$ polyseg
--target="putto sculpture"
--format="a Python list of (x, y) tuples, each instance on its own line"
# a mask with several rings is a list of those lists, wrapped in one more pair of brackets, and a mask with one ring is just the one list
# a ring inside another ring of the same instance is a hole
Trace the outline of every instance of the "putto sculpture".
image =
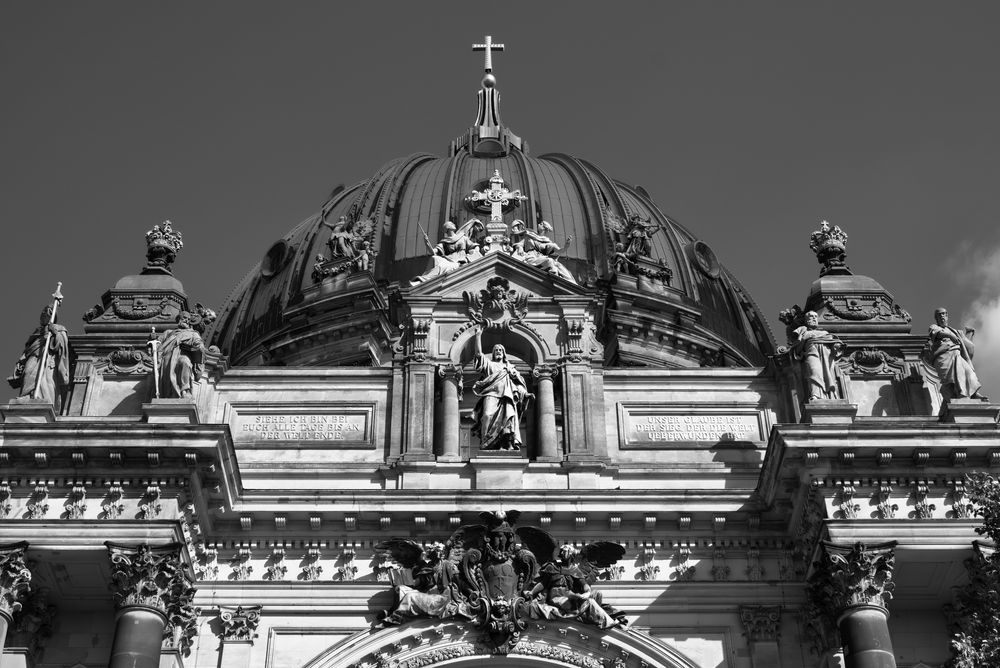
[(518, 370), (507, 358), (506, 350), (502, 344), (495, 344), (489, 357), (482, 352), (481, 327), (477, 325), (474, 338), (475, 368), (481, 375), (472, 390), (479, 398), (474, 408), (472, 433), (479, 436), (482, 450), (519, 450), (521, 445), (520, 424), (528, 403), (535, 396), (528, 391), (526, 383)]
[(376, 549), (387, 553), (412, 574), (409, 583), (397, 585), (395, 607), (379, 615), (382, 624), (399, 624), (415, 618), (468, 619), (486, 633), (496, 652), (503, 654), (515, 645), (528, 619), (575, 619), (603, 629), (627, 623), (623, 613), (603, 603), (600, 594), (590, 589), (600, 571), (613, 565), (625, 555), (625, 547), (617, 543), (602, 541), (591, 543), (578, 550), (569, 544), (558, 547), (550, 533), (535, 527), (513, 527), (521, 513), (512, 510), (480, 513), (483, 524), (461, 526), (445, 543), (436, 542), (423, 547), (409, 539), (396, 538), (377, 544)]
[(177, 328), (164, 332), (152, 343), (155, 378), (159, 398), (192, 398), (194, 385), (204, 376), (204, 356), (206, 349), (202, 336), (206, 330), (215, 320), (217, 314), (197, 303), (194, 312), (182, 311), (178, 316)]
[(64, 390), (72, 382), (70, 360), (71, 352), (66, 328), (56, 322), (57, 309), (63, 298), (60, 282), (53, 294), (53, 304), (45, 306), (40, 315), (39, 326), (29, 337), (12, 375), (7, 379), (12, 388), (19, 390), (19, 397), (42, 400), (56, 405), (61, 398)]
[(988, 402), (988, 398), (981, 394), (981, 384), (977, 376), (972, 363), (975, 350), (973, 342), (975, 330), (967, 327), (962, 331), (949, 325), (948, 311), (944, 308), (939, 308), (934, 311), (935, 323), (929, 327), (928, 339), (924, 352), (926, 358), (937, 372), (940, 383), (940, 390), (943, 401), (948, 402), (953, 399), (972, 398)]

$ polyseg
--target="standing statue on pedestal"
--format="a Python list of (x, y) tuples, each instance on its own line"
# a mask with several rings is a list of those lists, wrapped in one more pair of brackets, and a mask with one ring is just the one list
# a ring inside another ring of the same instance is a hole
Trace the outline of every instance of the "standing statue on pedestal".
[(160, 336), (156, 347), (158, 358), (158, 377), (156, 381), (158, 385), (160, 398), (192, 398), (194, 385), (204, 376), (204, 355), (206, 351), (202, 335), (215, 319), (217, 314), (197, 303), (195, 313), (184, 311), (179, 315), (177, 328), (168, 331)]
[[(32, 398), (49, 402), (55, 406), (65, 390), (71, 384), (70, 352), (67, 329), (55, 322), (55, 312), (52, 305), (47, 305), (43, 310), (40, 317), (40, 326), (29, 336), (22, 354), (16, 364), (13, 375), (7, 379), (12, 388), (19, 390), (19, 397)], [(60, 294), (55, 303), (61, 298)]]
[(504, 345), (495, 344), (490, 357), (482, 353), (481, 329), (477, 327), (475, 337), (475, 368), (481, 375), (472, 390), (479, 398), (474, 408), (472, 434), (479, 434), (482, 450), (519, 450), (521, 445), (520, 422), (528, 403), (534, 396), (528, 389), (519, 371), (508, 361)]
[(930, 326), (925, 352), (925, 356), (936, 369), (940, 383), (940, 390), (944, 403), (952, 399), (971, 398), (989, 401), (980, 393), (981, 385), (972, 364), (974, 345), (972, 341), (974, 330), (966, 327), (964, 332), (949, 326), (947, 309), (939, 308), (935, 310), (935, 323)]
[(809, 310), (804, 316), (805, 324), (793, 330), (793, 339), (790, 351), (793, 358), (801, 362), (801, 370), (806, 387), (807, 401), (837, 398), (836, 367), (836, 360), (842, 353), (844, 345), (841, 341), (826, 331), (818, 328), (818, 313)]

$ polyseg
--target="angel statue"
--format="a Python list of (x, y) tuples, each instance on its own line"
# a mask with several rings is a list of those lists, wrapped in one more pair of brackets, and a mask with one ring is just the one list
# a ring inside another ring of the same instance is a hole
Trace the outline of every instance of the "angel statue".
[(605, 541), (599, 541), (588, 544), (580, 550), (569, 544), (564, 544), (557, 549), (552, 538), (547, 532), (531, 527), (518, 528), (518, 535), (531, 552), (548, 561), (542, 566), (534, 586), (524, 594), (529, 603), (528, 612), (531, 617), (537, 619), (578, 619), (595, 625), (602, 629), (627, 624), (625, 613), (603, 603), (601, 594), (591, 588), (601, 570), (615, 563), (623, 557), (626, 550), (621, 544)]
[(615, 244), (613, 262), (616, 271), (632, 270), (637, 260), (644, 257), (650, 257), (652, 252), (652, 236), (663, 227), (637, 215), (630, 216), (627, 222), (609, 211), (606, 215), (607, 226), (623, 240)]
[(534, 398), (520, 373), (508, 359), (504, 345), (497, 343), (489, 357), (483, 353), (481, 340), (482, 328), (477, 325), (474, 340), (475, 357), (474, 362), (476, 370), (480, 372), (480, 378), (473, 387), (473, 391), (479, 398), (474, 408), (472, 433), (480, 436), (481, 450), (519, 450), (521, 445), (520, 423), (530, 399)]
[(412, 280), (411, 284), (419, 284), (437, 276), (453, 272), (465, 264), (482, 256), (476, 238), (484, 229), (482, 222), (477, 219), (472, 219), (459, 227), (449, 220), (444, 224), (442, 237), (436, 245), (431, 244), (426, 232), (421, 228), (425, 243), (432, 256), (433, 265), (428, 271)]
[(449, 549), (438, 541), (423, 547), (409, 539), (392, 539), (375, 545), (377, 550), (388, 552), (395, 561), (412, 572), (412, 585), (399, 584), (395, 587), (396, 600), (392, 611), (383, 613), (381, 622), (386, 625), (398, 625), (409, 619), (423, 617), (449, 618), (459, 615), (468, 617), (467, 606), (458, 589), (458, 568), (448, 557)]
[[(511, 226), (511, 235), (513, 240), (512, 249), (513, 256), (528, 264), (541, 269), (573, 283), (577, 283), (567, 268), (558, 261), (559, 253), (563, 250), (546, 235), (554, 232), (551, 224), (543, 220), (538, 225), (538, 232), (528, 230), (522, 220), (515, 220)], [(568, 237), (566, 241), (567, 245), (572, 242), (572, 237)]]
[(360, 255), (364, 254), (363, 262), (367, 264), (370, 252), (370, 245), (368, 241), (374, 229), (374, 224), (371, 219), (363, 218), (353, 222), (348, 221), (345, 216), (341, 216), (337, 222), (332, 224), (322, 219), (322, 225), (331, 229), (331, 235), (327, 242), (330, 252), (330, 260), (346, 259), (355, 261), (356, 265)]

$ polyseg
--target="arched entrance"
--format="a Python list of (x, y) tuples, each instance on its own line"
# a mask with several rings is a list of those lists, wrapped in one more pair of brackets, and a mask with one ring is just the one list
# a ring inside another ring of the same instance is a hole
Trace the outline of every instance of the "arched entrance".
[(641, 631), (616, 629), (602, 630), (583, 624), (568, 622), (530, 622), (508, 655), (496, 655), (482, 641), (482, 631), (464, 622), (429, 620), (419, 620), (397, 627), (367, 630), (345, 639), (311, 660), (302, 668), (424, 668), (446, 666), (453, 668), (541, 668), (545, 667), (596, 668), (698, 668), (694, 663), (672, 648)]

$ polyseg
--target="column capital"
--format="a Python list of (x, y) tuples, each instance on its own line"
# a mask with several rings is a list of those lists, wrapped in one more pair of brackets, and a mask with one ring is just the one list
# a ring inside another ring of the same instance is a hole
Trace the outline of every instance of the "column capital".
[(17, 543), (0, 545), (0, 614), (10, 620), (13, 614), (21, 609), (21, 600), (29, 593), (32, 574), (27, 565), (24, 556), (29, 543), (21, 541)]
[(756, 606), (739, 606), (739, 613), (744, 629), (744, 633), (750, 642), (776, 642), (780, 635), (780, 626), (781, 606), (766, 606), (758, 605)]
[(553, 379), (559, 372), (559, 367), (553, 364), (538, 364), (533, 367), (531, 373), (534, 378), (539, 380), (546, 379)]
[(231, 607), (219, 606), (219, 617), (221, 621), (221, 638), (223, 642), (230, 641), (240, 641), (252, 643), (257, 636), (256, 632), (260, 619), (262, 609), (261, 605)]
[(840, 545), (824, 541), (821, 545), (820, 557), (814, 565), (814, 571), (809, 580), (809, 594), (819, 602), (830, 607), (839, 615), (851, 608), (866, 606), (886, 608), (886, 603), (892, 598), (895, 541), (867, 546), (858, 542), (851, 546)]

